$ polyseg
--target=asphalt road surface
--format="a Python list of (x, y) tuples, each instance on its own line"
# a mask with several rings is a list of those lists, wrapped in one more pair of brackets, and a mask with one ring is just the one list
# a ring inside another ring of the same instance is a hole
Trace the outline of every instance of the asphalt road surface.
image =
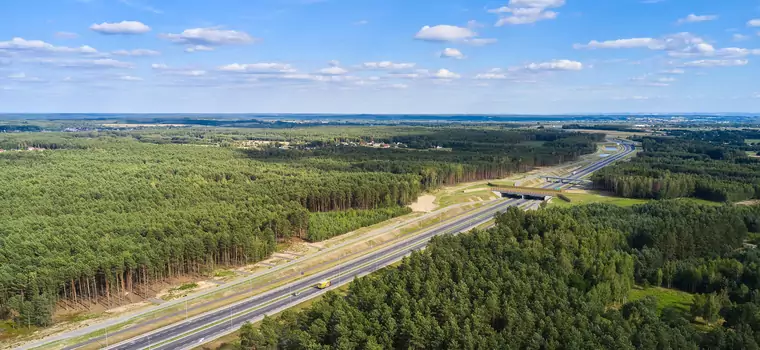
[[(128, 350), (139, 349), (182, 349), (193, 348), (237, 329), (246, 322), (308, 300), (324, 292), (314, 287), (320, 281), (329, 279), (334, 287), (350, 282), (357, 276), (365, 275), (398, 261), (412, 251), (424, 248), (432, 237), (445, 234), (454, 234), (487, 222), (497, 213), (502, 212), (512, 206), (523, 206), (532, 201), (521, 199), (510, 199), (488, 207), (471, 211), (470, 215), (452, 221), (411, 238), (313, 275), (302, 278), (287, 285), (221, 309), (209, 312), (136, 337), (109, 347), (108, 349)], [(619, 153), (584, 167), (568, 178), (579, 179), (626, 156), (635, 150), (635, 146), (625, 143), (621, 143), (624, 149)], [(547, 184), (542, 188), (550, 188), (558, 184)], [(86, 344), (79, 344), (69, 348), (74, 349)]]

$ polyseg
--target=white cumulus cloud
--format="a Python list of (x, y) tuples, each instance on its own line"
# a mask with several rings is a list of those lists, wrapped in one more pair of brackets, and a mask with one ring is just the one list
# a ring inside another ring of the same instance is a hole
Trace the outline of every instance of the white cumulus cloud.
[(687, 23), (692, 23), (710, 21), (716, 20), (719, 17), (716, 15), (700, 15), (690, 14), (686, 17), (678, 20), (679, 25), (680, 24)]
[(724, 67), (743, 66), (748, 64), (748, 60), (734, 59), (736, 60), (698, 60), (685, 63), (684, 66), (691, 67), (707, 67), (705, 68), (714, 67)]
[(41, 83), (46, 81), (38, 77), (35, 77), (29, 76), (23, 72), (19, 72), (17, 73), (13, 73), (7, 76), (8, 79), (18, 82), (27, 83)]
[(502, 80), (509, 79), (508, 75), (499, 71), (492, 71), (492, 72), (476, 74), (475, 79), (486, 80)]
[(44, 64), (67, 68), (96, 69), (129, 69), (134, 68), (134, 64), (113, 59), (92, 59), (70, 60), (60, 60), (42, 59), (40, 60), (36, 60), (36, 62)]
[(233, 30), (226, 30), (215, 28), (194, 28), (185, 30), (181, 33), (175, 34), (162, 34), (160, 37), (164, 38), (176, 43), (197, 46), (197, 45), (206, 46), (238, 45), (248, 44), (258, 40), (245, 32)]
[(393, 78), (406, 79), (415, 79), (426, 78), (430, 77), (430, 72), (427, 70), (418, 70), (414, 73), (391, 73), (387, 75)]
[(337, 66), (332, 66), (330, 67), (321, 69), (319, 72), (320, 74), (329, 75), (342, 75), (348, 73), (348, 71), (347, 70)]
[(440, 57), (445, 58), (463, 59), (465, 56), (460, 50), (453, 48), (446, 48), (440, 53)]
[(203, 45), (195, 45), (185, 48), (185, 52), (191, 53), (196, 52), (205, 52), (214, 51), (214, 48), (212, 47), (207, 46)]
[(119, 77), (120, 80), (129, 81), (143, 81), (143, 79), (142, 78), (133, 76), (126, 75), (124, 76)]
[(561, 7), (565, 5), (565, 0), (510, 0), (509, 5), (494, 9), (488, 11), (500, 15), (500, 17), (495, 26), (530, 24), (538, 22), (538, 21), (556, 19), (559, 14), (551, 9)]
[(346, 76), (324, 75), (311, 74), (299, 73), (294, 74), (290, 74), (269, 76), (269, 80), (281, 80), (304, 81), (309, 81), (329, 83), (335, 83), (354, 82), (361, 81), (361, 78), (354, 76)]
[(642, 48), (651, 50), (666, 51), (670, 57), (684, 57), (705, 56), (716, 55), (719, 51), (715, 47), (700, 37), (687, 32), (682, 32), (657, 38), (635, 38), (601, 41), (593, 40), (586, 44), (575, 44), (573, 48), (580, 49), (623, 49)]
[(608, 49), (631, 48), (646, 48), (655, 49), (660, 46), (660, 42), (656, 39), (650, 38), (632, 38), (628, 39), (622, 39), (603, 41), (592, 40), (587, 44), (576, 44), (573, 46), (577, 49), (583, 48), (596, 49)]
[(562, 59), (564, 60), (554, 60), (549, 62), (537, 63), (531, 63), (525, 66), (525, 69), (532, 71), (578, 71), (583, 69), (583, 64), (580, 62), (568, 60)]
[(730, 57), (745, 57), (751, 55), (760, 55), (760, 49), (750, 49), (734, 47), (727, 48), (723, 48), (716, 51), (715, 55), (719, 56)]
[(641, 84), (645, 86), (656, 87), (667, 87), (671, 85), (669, 83), (655, 82), (649, 82)]
[(417, 65), (414, 63), (396, 63), (389, 61), (381, 61), (379, 62), (366, 62), (362, 64), (362, 68), (366, 69), (377, 70), (399, 70), (412, 69)]
[(753, 19), (747, 22), (747, 26), (752, 27), (760, 27), (760, 19)]
[(207, 72), (204, 70), (179, 70), (174, 72), (175, 74), (189, 76), (202, 76), (206, 75)]
[(432, 78), (443, 79), (457, 79), (461, 77), (462, 76), (458, 74), (450, 71), (446, 69), (439, 69), (439, 70), (432, 74), (431, 76)]
[(96, 32), (103, 34), (115, 35), (119, 34), (124, 35), (130, 35), (143, 34), (148, 32), (152, 29), (150, 27), (140, 22), (136, 21), (123, 21), (116, 23), (111, 23), (105, 22), (98, 24), (94, 24), (90, 26), (90, 29)]
[(151, 67), (154, 70), (160, 72), (160, 74), (177, 76), (198, 77), (205, 76), (208, 72), (206, 70), (191, 68), (180, 68), (167, 66), (166, 64), (152, 64)]
[(461, 41), (476, 37), (478, 34), (468, 28), (459, 27), (450, 25), (437, 25), (435, 26), (425, 26), (415, 35), (415, 39), (429, 41), (448, 41), (446, 42)]
[(8, 41), (0, 42), (0, 50), (4, 50), (22, 52), (53, 53), (70, 53), (93, 54), (98, 52), (97, 50), (89, 46), (71, 47), (57, 46), (38, 40), (28, 40), (16, 37)]
[(154, 50), (144, 49), (135, 49), (133, 50), (119, 50), (111, 52), (115, 55), (120, 56), (156, 56), (160, 55), (160, 52)]
[(235, 63), (219, 67), (218, 70), (228, 72), (251, 73), (292, 73), (296, 71), (290, 64), (280, 63), (262, 63), (242, 64)]
[(478, 34), (471, 29), (467, 28), (449, 25), (438, 25), (434, 26), (425, 26), (413, 37), (418, 40), (437, 42), (457, 42), (475, 46), (480, 46), (492, 44), (498, 41), (497, 39), (489, 38), (477, 38)]

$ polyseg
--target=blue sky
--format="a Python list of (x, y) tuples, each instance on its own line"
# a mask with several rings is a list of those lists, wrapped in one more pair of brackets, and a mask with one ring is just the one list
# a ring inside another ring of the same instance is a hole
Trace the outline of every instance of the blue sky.
[(0, 112), (28, 112), (331, 113), (456, 113), (535, 114), (641, 112), (760, 112), (760, 0), (506, 0), (502, 1), (458, 0), (430, 1), (410, 0), (9, 0), (0, 5)]

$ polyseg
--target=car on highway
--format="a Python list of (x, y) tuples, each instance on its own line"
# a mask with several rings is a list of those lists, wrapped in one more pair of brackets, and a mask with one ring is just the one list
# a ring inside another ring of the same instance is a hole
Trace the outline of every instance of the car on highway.
[(316, 286), (316, 288), (320, 289), (324, 289), (332, 285), (330, 280), (322, 280), (324, 281), (320, 281)]

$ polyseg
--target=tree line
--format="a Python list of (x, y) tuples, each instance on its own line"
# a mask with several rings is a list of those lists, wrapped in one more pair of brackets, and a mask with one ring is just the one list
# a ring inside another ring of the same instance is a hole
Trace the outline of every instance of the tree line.
[(692, 197), (721, 202), (725, 201), (736, 202), (760, 197), (760, 160), (746, 156), (745, 146), (736, 145), (733, 132), (727, 136), (722, 134), (706, 135), (686, 133), (676, 137), (646, 137), (642, 139), (643, 151), (631, 161), (619, 163), (601, 170), (594, 175), (593, 180), (596, 187), (624, 197), (664, 199), (683, 197)]

